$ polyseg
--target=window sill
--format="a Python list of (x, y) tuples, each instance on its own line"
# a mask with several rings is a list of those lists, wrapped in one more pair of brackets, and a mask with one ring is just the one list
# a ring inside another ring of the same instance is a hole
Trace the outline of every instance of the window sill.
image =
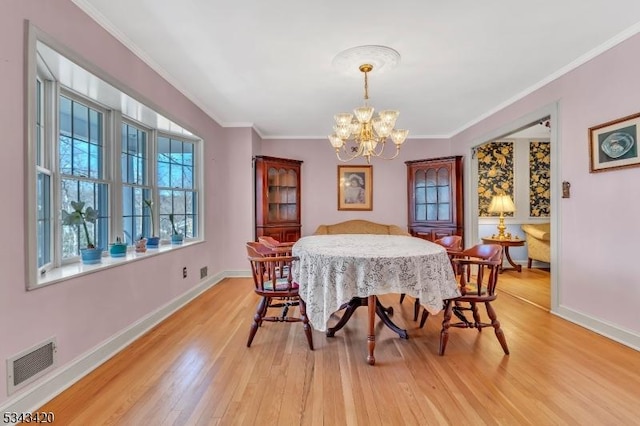
[(202, 240), (194, 240), (192, 241), (186, 241), (180, 245), (175, 245), (167, 244), (161, 245), (156, 249), (148, 249), (143, 253), (136, 253), (132, 246), (125, 257), (114, 258), (105, 252), (99, 264), (85, 265), (80, 261), (64, 265), (60, 267), (51, 269), (38, 276), (37, 282), (27, 290), (32, 290), (70, 279), (89, 274), (141, 260), (161, 254), (178, 250), (184, 247), (191, 246), (202, 242)]

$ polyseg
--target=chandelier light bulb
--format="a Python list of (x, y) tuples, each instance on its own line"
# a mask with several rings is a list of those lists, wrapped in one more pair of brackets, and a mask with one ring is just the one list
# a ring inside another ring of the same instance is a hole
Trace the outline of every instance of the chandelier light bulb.
[(391, 138), (396, 146), (398, 146), (398, 147), (403, 144), (406, 139), (407, 136), (409, 131), (404, 129), (396, 129), (391, 132)]
[(336, 122), (336, 124), (340, 125), (344, 125), (352, 123), (353, 115), (349, 113), (340, 113), (333, 116)]
[(344, 141), (335, 134), (331, 134), (328, 138), (329, 138), (331, 145), (337, 150), (341, 148), (344, 144)]
[(379, 115), (382, 120), (386, 122), (392, 123), (392, 126), (394, 126), (398, 116), (399, 116), (399, 111), (391, 110), (384, 110), (379, 112)]
[(337, 136), (344, 140), (348, 138), (351, 134), (351, 125), (349, 124), (339, 124), (334, 126), (333, 130)]

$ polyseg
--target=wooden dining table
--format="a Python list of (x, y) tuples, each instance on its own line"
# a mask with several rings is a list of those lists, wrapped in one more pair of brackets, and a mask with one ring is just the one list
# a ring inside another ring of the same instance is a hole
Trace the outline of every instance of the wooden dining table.
[(293, 245), (292, 252), (299, 260), (293, 263), (293, 277), (299, 286), (299, 295), (306, 303), (306, 314), (314, 329), (325, 332), (332, 329), (327, 326), (330, 316), (355, 298), (365, 299), (368, 307), (368, 348), (367, 363), (375, 365), (375, 325), (376, 307), (381, 308), (376, 296), (391, 293), (403, 293), (419, 299), (422, 306), (434, 315), (442, 309), (444, 300), (460, 295), (450, 261), (445, 249), (441, 246), (419, 238), (409, 236), (362, 234), (339, 234), (306, 236), (300, 239)]

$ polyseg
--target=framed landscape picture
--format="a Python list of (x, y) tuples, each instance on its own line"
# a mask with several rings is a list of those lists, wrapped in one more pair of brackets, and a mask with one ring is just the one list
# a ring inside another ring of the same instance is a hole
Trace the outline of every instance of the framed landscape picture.
[(338, 210), (372, 210), (372, 165), (360, 166), (344, 166), (338, 165)]
[(640, 113), (638, 113), (589, 128), (590, 170), (591, 173), (630, 167), (635, 167), (640, 165), (640, 159), (638, 145), (638, 129), (640, 125)]

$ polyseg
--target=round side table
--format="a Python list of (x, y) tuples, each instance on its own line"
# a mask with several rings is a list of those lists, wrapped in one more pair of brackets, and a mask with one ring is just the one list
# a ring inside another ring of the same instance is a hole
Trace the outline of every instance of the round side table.
[(511, 259), (509, 251), (509, 247), (517, 247), (524, 246), (526, 240), (518, 239), (499, 239), (491, 237), (483, 237), (482, 239), (483, 243), (488, 244), (498, 244), (502, 246), (504, 256), (512, 267), (513, 268), (505, 268), (501, 265), (499, 270), (501, 274), (505, 269), (514, 269), (518, 272), (521, 272), (522, 266), (516, 263)]

